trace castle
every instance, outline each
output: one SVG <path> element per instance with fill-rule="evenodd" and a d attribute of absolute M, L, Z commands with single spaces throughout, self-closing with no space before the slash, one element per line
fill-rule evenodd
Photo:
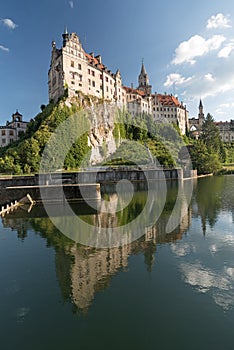
<path fill-rule="evenodd" d="M 205 120 L 202 101 L 200 99 L 198 118 L 190 118 L 189 121 L 189 129 L 191 136 L 195 138 L 196 139 L 198 139 L 202 131 L 202 126 Z M 230 120 L 230 122 L 226 121 L 227 122 L 215 122 L 215 123 L 218 128 L 220 133 L 221 139 L 224 142 L 234 142 L 234 120 Z"/>
<path fill-rule="evenodd" d="M 178 124 L 182 134 L 185 134 L 188 123 L 188 112 L 185 105 L 172 95 L 152 93 L 152 87 L 149 83 L 149 78 L 143 62 L 142 63 L 141 71 L 138 78 L 138 87 L 136 88 L 123 86 L 121 75 L 119 69 L 114 73 L 109 70 L 103 63 L 100 55 L 94 55 L 94 53 L 86 53 L 76 33 L 69 34 L 67 30 L 62 34 L 63 40 L 63 44 L 60 49 L 56 48 L 56 43 L 52 41 L 52 49 L 51 62 L 48 74 L 49 100 L 57 102 L 60 97 L 64 96 L 66 89 L 69 98 L 76 96 L 81 92 L 86 95 L 90 95 L 109 102 L 114 103 L 120 108 L 125 108 L 133 117 L 140 114 L 145 114 L 152 115 L 155 122 L 165 122 Z"/>
<path fill-rule="evenodd" d="M 0 147 L 2 147 L 6 146 L 11 143 L 18 140 L 21 134 L 25 132 L 27 128 L 28 122 L 24 121 L 22 115 L 17 111 L 13 114 L 12 115 L 12 120 L 11 122 L 7 121 L 5 126 L 0 126 Z"/>

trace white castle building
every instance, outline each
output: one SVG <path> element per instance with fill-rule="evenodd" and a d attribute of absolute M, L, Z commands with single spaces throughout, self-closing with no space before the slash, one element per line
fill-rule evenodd
<path fill-rule="evenodd" d="M 202 101 L 200 99 L 198 118 L 190 118 L 189 121 L 189 129 L 191 136 L 195 138 L 197 140 L 202 132 L 202 126 L 205 120 L 205 116 L 204 114 Z M 219 130 L 222 142 L 234 142 L 234 120 L 230 120 L 230 122 L 227 121 L 223 122 L 215 122 L 215 124 Z"/>
<path fill-rule="evenodd" d="M 0 126 L 0 147 L 4 147 L 13 142 L 18 140 L 21 134 L 25 133 L 28 123 L 29 122 L 23 121 L 22 116 L 17 110 L 13 115 L 12 113 L 12 120 L 9 122 L 8 120 L 5 126 Z"/>
<path fill-rule="evenodd" d="M 234 142 L 234 120 L 230 120 L 230 122 L 227 121 L 223 122 L 216 122 L 216 125 L 219 129 L 222 141 L 225 142 Z"/>
<path fill-rule="evenodd" d="M 77 96 L 78 92 L 80 91 L 86 95 L 90 95 L 95 96 L 100 99 L 104 99 L 111 102 L 116 101 L 121 106 L 126 104 L 126 92 L 122 85 L 121 75 L 118 69 L 114 74 L 102 63 L 102 59 L 100 55 L 94 56 L 94 53 L 87 54 L 84 50 L 78 36 L 74 33 L 70 34 L 69 35 L 67 29 L 63 35 L 63 45 L 61 49 L 57 49 L 55 42 L 52 42 L 52 52 L 51 63 L 48 75 L 49 95 L 49 99 L 57 102 L 60 97 L 64 96 L 66 88 L 68 91 L 68 97 Z"/>
<path fill-rule="evenodd" d="M 90 53 L 86 53 L 76 33 L 69 34 L 66 29 L 63 36 L 63 43 L 62 48 L 58 49 L 54 40 L 52 43 L 52 49 L 51 62 L 48 74 L 49 100 L 56 102 L 67 93 L 69 97 L 77 96 L 81 92 L 86 95 L 90 95 L 111 102 L 115 102 L 119 108 L 125 107 L 133 117 L 140 114 L 152 115 L 156 122 L 165 122 L 178 124 L 182 134 L 185 134 L 188 121 L 188 112 L 185 105 L 172 95 L 152 93 L 152 87 L 149 83 L 149 79 L 144 66 L 143 61 L 138 81 L 138 87 L 136 88 L 123 86 L 120 71 L 112 72 L 103 64 L 101 56 Z"/>

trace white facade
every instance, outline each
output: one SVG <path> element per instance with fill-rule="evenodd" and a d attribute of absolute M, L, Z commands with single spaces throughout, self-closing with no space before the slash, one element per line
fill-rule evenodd
<path fill-rule="evenodd" d="M 181 133 L 185 134 L 188 121 L 188 112 L 183 104 L 179 102 L 177 98 L 171 95 L 151 94 L 152 89 L 143 62 L 138 79 L 139 86 L 135 89 L 128 87 L 123 87 L 121 76 L 119 70 L 114 74 L 102 63 L 101 55 L 94 56 L 94 53 L 87 54 L 84 50 L 76 33 L 68 34 L 67 31 L 63 34 L 63 45 L 61 49 L 57 49 L 54 41 L 52 44 L 52 52 L 50 68 L 48 73 L 49 99 L 57 102 L 59 98 L 64 96 L 67 88 L 68 97 L 78 96 L 79 92 L 112 102 L 116 102 L 119 107 L 125 107 L 132 116 L 144 114 L 153 115 L 155 122 L 161 122 L 178 123 Z"/>
<path fill-rule="evenodd" d="M 55 42 L 52 43 L 52 53 L 50 69 L 48 73 L 49 99 L 56 102 L 59 98 L 64 96 L 65 90 L 68 89 L 68 97 L 77 96 L 79 91 L 86 95 L 91 95 L 101 99 L 105 99 L 106 101 L 117 102 L 119 106 L 126 104 L 126 97 L 125 90 L 123 89 L 121 76 L 118 69 L 116 73 L 112 73 L 102 62 L 102 59 L 100 55 L 94 56 L 93 52 L 89 54 L 84 51 L 78 37 L 75 33 L 69 34 L 67 32 L 63 34 L 63 47 L 57 50 Z"/>
<path fill-rule="evenodd" d="M 186 134 L 186 127 L 188 124 L 188 112 L 186 108 L 175 96 L 171 95 L 164 94 L 164 95 L 155 93 L 152 97 L 152 113 L 153 117 L 156 122 L 165 122 L 173 124 L 178 124 L 180 130 L 182 134 Z"/>
<path fill-rule="evenodd" d="M 6 123 L 6 126 L 0 126 L 0 147 L 4 147 L 13 142 L 18 140 L 21 134 L 26 132 L 27 124 L 29 123 L 22 120 L 22 116 L 17 110 L 12 116 L 12 121 Z"/>
<path fill-rule="evenodd" d="M 155 122 L 179 124 L 178 125 L 182 134 L 186 134 L 186 127 L 188 124 L 188 112 L 186 108 L 175 96 L 171 95 L 163 94 L 165 95 L 154 93 L 156 94 L 151 93 L 152 88 L 149 83 L 149 79 L 147 74 L 143 62 L 141 70 L 138 79 L 139 87 L 136 89 L 125 87 L 127 104 L 127 110 L 133 117 L 137 115 L 143 114 L 152 115 Z"/>
<path fill-rule="evenodd" d="M 217 126 L 220 132 L 220 135 L 223 142 L 234 142 L 234 120 L 229 121 L 231 122 L 216 122 L 216 126 Z"/>

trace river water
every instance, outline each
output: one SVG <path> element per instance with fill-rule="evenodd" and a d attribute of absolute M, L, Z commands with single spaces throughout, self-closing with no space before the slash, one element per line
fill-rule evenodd
<path fill-rule="evenodd" d="M 124 246 L 98 249 L 76 243 L 60 232 L 48 217 L 42 206 L 18 209 L 2 218 L 0 230 L 0 345 L 2 350 L 28 349 L 32 350 L 93 349 L 164 349 L 214 349 L 234 349 L 234 176 L 200 178 L 193 185 L 193 193 L 188 205 L 180 200 L 180 223 L 169 232 L 167 226 L 178 196 L 178 187 L 176 182 L 168 183 L 165 203 L 162 212 L 155 222 L 141 221 L 139 238 Z M 94 209 L 79 203 L 72 205 L 73 210 L 85 222 L 107 228 L 111 226 L 122 225 L 142 214 L 149 192 L 140 187 L 124 211 L 100 214 Z M 159 198 L 156 185 L 148 213 L 150 217 L 158 208 Z M 117 195 L 112 187 L 102 189 L 110 202 L 112 197 Z M 122 194 L 118 192 L 118 201 L 124 201 L 126 194 L 123 190 Z"/>

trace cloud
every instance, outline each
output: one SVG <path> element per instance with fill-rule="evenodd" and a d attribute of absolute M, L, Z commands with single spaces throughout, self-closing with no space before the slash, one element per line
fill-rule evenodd
<path fill-rule="evenodd" d="M 194 262 L 193 264 L 184 262 L 181 266 L 181 270 L 184 281 L 200 292 L 204 293 L 208 293 L 212 297 L 216 304 L 223 308 L 225 311 L 233 307 L 234 303 L 233 299 L 234 295 L 233 281 L 234 277 L 234 269 L 232 266 L 224 268 L 224 271 L 217 272 L 213 270 L 206 267 L 199 262 Z"/>
<path fill-rule="evenodd" d="M 213 82 L 215 79 L 211 73 L 209 73 L 205 75 L 204 78 L 208 81 Z"/>
<path fill-rule="evenodd" d="M 11 20 L 12 19 L 6 18 L 5 19 L 1 19 L 1 21 L 3 24 L 4 25 L 10 29 L 15 29 L 18 25 Z"/>
<path fill-rule="evenodd" d="M 220 104 L 216 110 L 218 113 L 219 113 L 225 109 L 227 109 L 234 108 L 234 102 L 229 102 L 231 103 L 226 102 L 228 103 L 224 103 Z M 225 112 L 226 114 L 226 111 Z"/>
<path fill-rule="evenodd" d="M 179 74 L 177 73 L 172 73 L 168 75 L 167 76 L 166 80 L 164 84 L 165 87 L 169 87 L 175 84 L 177 85 L 181 85 L 186 83 L 192 79 L 192 77 L 187 78 L 187 79 Z"/>
<path fill-rule="evenodd" d="M 206 40 L 206 39 L 199 35 L 194 35 L 187 41 L 182 42 L 176 49 L 175 52 L 175 56 L 171 63 L 177 65 L 184 63 L 189 63 L 192 65 L 196 63 L 195 57 L 200 57 L 205 55 L 211 51 L 219 49 L 221 45 L 226 39 L 224 36 L 220 35 L 215 35 L 211 37 L 212 38 Z"/>
<path fill-rule="evenodd" d="M 234 41 L 233 41 L 229 43 L 223 48 L 218 52 L 218 57 L 221 58 L 228 58 L 231 54 L 234 49 Z"/>
<path fill-rule="evenodd" d="M 7 52 L 9 52 L 9 48 L 5 47 L 2 45 L 0 45 L 0 50 Z"/>
<path fill-rule="evenodd" d="M 68 2 L 70 3 L 69 4 L 72 9 L 74 8 L 74 4 L 73 0 L 72 0 Z"/>
<path fill-rule="evenodd" d="M 216 16 L 212 16 L 208 19 L 206 28 L 208 29 L 225 28 L 229 28 L 231 27 L 229 18 L 228 17 L 223 15 L 222 13 L 218 13 Z"/>
<path fill-rule="evenodd" d="M 200 76 L 193 77 L 193 79 L 188 83 L 187 90 L 180 94 L 186 97 L 183 97 L 188 100 L 196 100 L 200 98 L 201 95 L 203 99 L 210 97 L 214 97 L 227 92 L 234 91 L 234 74 L 227 70 L 226 72 L 223 71 L 219 73 L 219 77 L 217 74 L 215 77 L 210 73 Z"/>

